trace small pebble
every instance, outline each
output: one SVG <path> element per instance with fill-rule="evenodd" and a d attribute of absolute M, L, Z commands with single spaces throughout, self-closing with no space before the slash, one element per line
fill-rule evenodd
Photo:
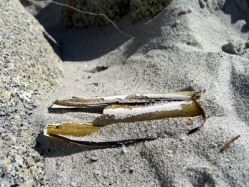
<path fill-rule="evenodd" d="M 97 170 L 95 170 L 94 173 L 95 177 L 97 177 L 101 175 L 101 171 Z"/>
<path fill-rule="evenodd" d="M 214 167 L 213 170 L 214 171 L 218 171 L 220 169 L 218 167 Z"/>
<path fill-rule="evenodd" d="M 93 156 L 89 159 L 93 162 L 94 162 L 98 161 L 98 157 L 97 156 Z"/>
<path fill-rule="evenodd" d="M 186 136 L 183 135 L 178 138 L 182 141 L 184 141 L 186 138 Z"/>
<path fill-rule="evenodd" d="M 77 183 L 75 182 L 71 182 L 71 186 L 76 187 L 77 185 Z"/>
<path fill-rule="evenodd" d="M 187 120 L 186 124 L 189 126 L 193 124 L 194 123 L 190 120 Z"/>
<path fill-rule="evenodd" d="M 133 173 L 135 169 L 132 165 L 129 167 L 129 173 Z"/>
<path fill-rule="evenodd" d="M 167 150 L 168 154 L 173 154 L 175 152 L 172 150 L 168 150 L 168 152 Z"/>
<path fill-rule="evenodd" d="M 124 146 L 122 146 L 122 151 L 124 154 L 128 153 L 128 151 L 126 147 Z"/>

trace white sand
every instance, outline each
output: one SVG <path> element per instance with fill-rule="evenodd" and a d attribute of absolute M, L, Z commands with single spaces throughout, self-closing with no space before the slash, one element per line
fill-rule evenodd
<path fill-rule="evenodd" d="M 246 98 L 248 98 L 248 55 L 237 56 L 222 52 L 221 47 L 232 39 L 246 42 L 249 33 L 241 31 L 246 23 L 243 19 L 237 19 L 236 9 L 229 14 L 219 10 L 215 11 L 213 7 L 201 9 L 197 2 L 179 0 L 174 2 L 157 16 L 150 20 L 144 20 L 138 23 L 132 24 L 128 16 L 119 24 L 123 31 L 135 37 L 131 39 L 127 39 L 111 27 L 99 29 L 62 31 L 54 30 L 54 37 L 61 40 L 63 59 L 67 61 L 63 64 L 64 72 L 64 80 L 60 89 L 52 95 L 48 101 L 38 108 L 33 116 L 34 125 L 40 125 L 41 131 L 48 123 L 73 122 L 82 122 L 92 120 L 100 114 L 78 112 L 62 113 L 48 113 L 47 109 L 55 99 L 67 99 L 73 96 L 84 97 L 104 96 L 186 90 L 194 90 L 198 91 L 206 89 L 206 93 L 201 97 L 200 102 L 205 110 L 208 117 L 204 127 L 199 131 L 187 137 L 187 131 L 202 124 L 201 118 L 188 118 L 168 119 L 128 124 L 118 124 L 105 127 L 98 133 L 85 138 L 97 141 L 129 139 L 150 136 L 161 136 L 156 140 L 137 144 L 127 147 L 100 149 L 89 148 L 67 143 L 41 136 L 36 139 L 41 144 L 38 150 L 44 155 L 47 174 L 50 180 L 50 186 L 185 186 L 249 186 L 249 144 L 248 109 Z M 219 152 L 225 143 L 237 135 L 242 135 L 223 153 Z M 105 66 L 109 69 L 94 73 L 90 72 L 98 66 Z M 188 119 L 193 120 L 193 126 L 185 125 Z"/>

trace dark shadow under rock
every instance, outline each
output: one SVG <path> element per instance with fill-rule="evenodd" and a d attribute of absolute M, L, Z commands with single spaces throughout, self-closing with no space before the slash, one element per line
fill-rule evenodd
<path fill-rule="evenodd" d="M 87 61 L 95 59 L 100 57 L 116 49 L 130 39 L 119 32 L 116 28 L 112 26 L 108 26 L 99 28 L 89 29 L 67 29 L 61 21 L 61 7 L 58 5 L 50 4 L 41 11 L 39 13 L 36 17 L 39 22 L 54 39 L 59 46 L 61 52 L 60 57 L 63 61 Z M 121 30 L 123 30 L 133 23 L 128 17 L 121 20 L 121 22 L 119 26 Z"/>

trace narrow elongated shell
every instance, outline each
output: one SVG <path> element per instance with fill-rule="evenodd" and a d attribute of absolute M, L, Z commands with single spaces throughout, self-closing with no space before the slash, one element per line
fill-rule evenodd
<path fill-rule="evenodd" d="M 94 126 L 89 122 L 90 123 L 65 123 L 53 125 L 47 125 L 47 126 L 44 130 L 44 135 L 47 136 L 62 140 L 63 141 L 70 142 L 87 146 L 106 147 L 113 147 L 130 144 L 143 141 L 155 140 L 157 138 L 155 137 L 149 137 L 133 139 L 102 142 L 89 141 L 85 141 L 83 137 L 92 134 L 90 133 L 98 132 L 100 127 Z"/>
<path fill-rule="evenodd" d="M 200 96 L 202 92 L 188 91 L 184 91 L 186 92 L 173 92 L 158 94 L 142 94 L 122 95 L 105 97 L 87 98 L 81 98 L 73 97 L 72 99 L 64 100 L 56 100 L 51 107 L 52 108 L 79 108 L 90 107 L 94 105 L 108 105 L 116 103 L 124 104 L 139 103 L 147 103 L 155 101 L 182 101 L 194 99 L 198 99 Z"/>
<path fill-rule="evenodd" d="M 141 106 L 119 105 L 112 105 L 105 108 L 102 116 L 93 121 L 92 123 L 96 125 L 106 125 L 114 123 L 131 122 L 150 120 L 162 119 L 164 118 L 187 117 L 192 117 L 201 115 L 206 119 L 204 111 L 200 106 L 195 100 L 189 100 L 191 101 L 186 101 L 172 102 L 161 104 L 145 106 Z"/>
<path fill-rule="evenodd" d="M 68 136 L 79 137 L 87 136 L 88 135 L 95 132 L 98 132 L 100 127 L 92 126 L 91 123 L 64 123 L 60 124 L 52 125 L 47 125 L 45 129 L 44 130 L 44 135 L 48 136 L 57 135 L 68 137 Z"/>

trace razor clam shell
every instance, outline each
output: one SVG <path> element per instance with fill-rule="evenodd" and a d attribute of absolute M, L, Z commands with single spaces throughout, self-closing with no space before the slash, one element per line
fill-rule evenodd
<path fill-rule="evenodd" d="M 203 116 L 204 120 L 206 119 L 204 110 L 201 107 L 195 100 L 192 100 L 188 101 L 184 101 L 172 102 L 160 104 L 156 104 L 145 106 L 141 106 L 119 105 L 112 105 L 105 108 L 103 112 L 103 115 L 95 119 L 92 123 L 95 125 L 103 126 L 104 125 L 108 125 L 114 123 L 132 122 L 141 121 L 161 119 L 165 118 L 188 117 L 193 117 L 201 115 Z"/>
<path fill-rule="evenodd" d="M 122 104 L 130 104 L 149 103 L 157 101 L 185 101 L 193 99 L 197 99 L 201 96 L 200 95 L 201 92 L 189 91 L 185 91 L 187 92 L 173 92 L 158 94 L 141 94 L 121 95 L 104 97 L 88 98 L 81 98 L 73 97 L 72 99 L 64 100 L 58 100 L 54 101 L 52 106 L 50 107 L 53 108 L 76 108 L 93 107 L 94 105 L 101 106 L 117 103 Z"/>

